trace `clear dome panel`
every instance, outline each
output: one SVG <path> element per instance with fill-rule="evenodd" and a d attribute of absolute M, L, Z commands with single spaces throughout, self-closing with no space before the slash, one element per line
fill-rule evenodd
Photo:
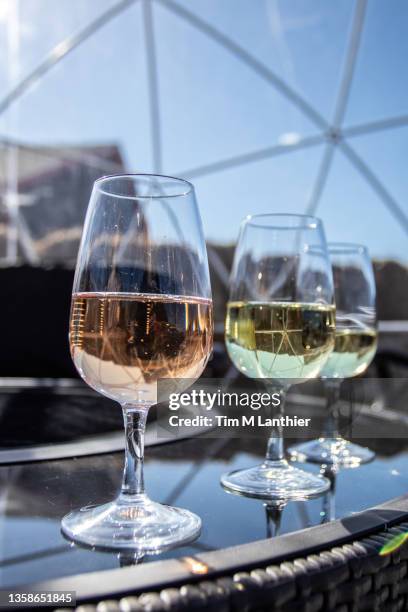
<path fill-rule="evenodd" d="M 141 5 L 138 3 L 117 16 L 71 53 L 39 80 L 37 86 L 23 95 L 16 105 L 10 108 L 6 115 L 12 128 L 7 131 L 7 135 L 28 143 L 90 145 L 94 143 L 118 146 L 123 160 L 128 160 L 130 168 L 149 170 L 151 164 L 149 109 L 143 24 L 141 16 Z M 18 115 L 18 121 L 11 119 L 13 113 Z"/>
<path fill-rule="evenodd" d="M 220 243 L 233 242 L 237 239 L 240 222 L 249 214 L 274 213 L 280 212 L 291 213 L 303 213 L 307 206 L 321 154 L 321 147 L 317 146 L 304 151 L 293 152 L 251 164 L 247 164 L 236 168 L 195 179 L 198 200 L 207 240 Z"/>
<path fill-rule="evenodd" d="M 130 169 L 134 171 L 151 171 L 151 142 L 149 102 L 148 98 L 143 23 L 140 3 L 138 3 L 113 19 L 38 80 L 37 86 L 24 93 L 0 118 L 0 170 L 4 168 L 0 181 L 3 194 L 1 214 L 9 226 L 8 235 L 0 246 L 0 256 L 20 257 L 32 263 L 47 261 L 68 264 L 75 260 L 85 213 L 94 180 L 100 176 Z M 18 239 L 14 246 L 10 246 L 13 224 L 10 215 L 17 213 Z"/>
<path fill-rule="evenodd" d="M 408 219 L 408 183 L 406 179 L 406 161 L 408 158 L 408 126 L 402 126 L 395 129 L 380 131 L 362 136 L 348 139 L 350 144 L 374 173 L 403 210 Z"/>
<path fill-rule="evenodd" d="M 354 5 L 352 0 L 338 2 L 295 0 L 288 2 L 276 0 L 260 0 L 256 2 L 249 2 L 245 0 L 234 0 L 233 9 L 230 0 L 195 0 L 193 4 L 188 0 L 179 0 L 179 4 L 191 11 L 236 42 L 272 70 L 292 88 L 300 94 L 327 119 L 332 115 L 339 82 L 339 76 L 343 63 Z"/>
<path fill-rule="evenodd" d="M 0 90 L 5 94 L 17 85 L 19 81 L 37 68 L 39 64 L 65 40 L 81 31 L 118 3 L 113 0 L 100 0 L 96 3 L 92 0 L 39 0 L 21 2 L 17 0 L 0 2 L 0 57 L 9 57 L 11 46 L 13 56 L 9 61 L 0 64 Z"/>
<path fill-rule="evenodd" d="M 334 158 L 332 167 L 316 214 L 322 218 L 325 225 L 328 240 L 334 242 L 353 242 L 365 244 L 368 248 L 372 257 L 380 259 L 394 258 L 401 261 L 406 261 L 407 235 L 403 229 L 387 209 L 378 195 L 354 166 L 337 150 Z"/>
<path fill-rule="evenodd" d="M 155 3 L 154 12 L 159 76 L 160 110 L 162 126 L 164 166 L 165 171 L 183 172 L 196 167 L 290 140 L 295 141 L 305 135 L 315 134 L 320 132 L 296 106 L 292 104 L 273 86 L 222 46 L 161 5 Z"/>
<path fill-rule="evenodd" d="M 358 55 L 348 108 L 345 118 L 345 125 L 358 124 L 380 119 L 400 114 L 406 114 L 408 106 L 408 92 L 406 76 L 406 59 L 408 55 L 408 3 L 403 0 L 395 0 L 391 3 L 383 2 L 367 2 L 366 15 L 361 43 Z"/>

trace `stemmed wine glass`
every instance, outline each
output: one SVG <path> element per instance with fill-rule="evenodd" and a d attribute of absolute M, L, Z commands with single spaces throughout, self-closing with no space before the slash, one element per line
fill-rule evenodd
<path fill-rule="evenodd" d="M 249 378 L 262 378 L 271 392 L 280 392 L 282 400 L 280 407 L 282 414 L 284 394 L 292 384 L 317 377 L 334 346 L 335 314 L 332 274 L 323 227 L 320 220 L 311 216 L 279 214 L 249 216 L 242 224 L 234 259 L 226 321 L 226 343 L 229 356 L 239 371 Z M 319 495 L 330 487 L 328 480 L 291 466 L 284 458 L 282 428 L 278 427 L 272 431 L 267 447 L 266 457 L 262 464 L 248 469 L 238 470 L 222 476 L 221 484 L 229 491 L 248 496 L 284 502 L 294 499 L 304 499 Z"/>
<path fill-rule="evenodd" d="M 101 178 L 95 182 L 89 205 L 79 252 L 73 289 L 70 325 L 70 344 L 73 361 L 81 377 L 95 390 L 121 404 L 125 427 L 125 463 L 121 490 L 115 501 L 99 506 L 87 507 L 64 516 L 61 531 L 70 538 L 83 544 L 111 549 L 135 550 L 141 553 L 156 552 L 194 539 L 200 532 L 201 522 L 198 516 L 186 510 L 159 504 L 150 500 L 145 491 L 143 472 L 145 424 L 149 409 L 157 400 L 158 379 L 167 378 L 195 380 L 201 375 L 212 349 L 212 305 L 207 256 L 200 218 L 192 184 L 180 179 L 155 175 L 116 175 Z"/>
<path fill-rule="evenodd" d="M 330 243 L 328 247 L 333 268 L 336 308 L 336 325 L 335 348 L 322 370 L 321 375 L 327 392 L 328 402 L 328 417 L 325 434 L 321 438 L 294 446 L 289 451 L 294 459 L 320 463 L 353 466 L 368 462 L 374 458 L 374 453 L 369 449 L 345 440 L 338 431 L 338 411 L 342 379 L 358 376 L 365 371 L 375 356 L 377 341 L 376 309 L 375 304 L 376 296 L 374 272 L 367 248 L 361 245 L 349 243 Z"/>

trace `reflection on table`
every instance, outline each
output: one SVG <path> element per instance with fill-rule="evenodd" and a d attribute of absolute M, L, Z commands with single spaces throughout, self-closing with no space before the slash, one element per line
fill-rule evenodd
<path fill-rule="evenodd" d="M 65 541 L 60 532 L 60 518 L 72 508 L 92 503 L 103 503 L 115 495 L 121 475 L 123 457 L 121 452 L 60 460 L 12 465 L 0 465 L 0 510 L 1 514 L 0 585 L 4 588 L 39 580 L 100 570 L 176 557 L 195 558 L 200 552 L 237 545 L 291 532 L 335 518 L 342 518 L 404 494 L 408 491 L 408 473 L 406 465 L 408 459 L 407 426 L 404 413 L 397 422 L 396 413 L 387 421 L 382 408 L 367 412 L 368 429 L 374 436 L 370 443 L 377 456 L 373 463 L 325 475 L 332 479 L 332 489 L 324 498 L 289 503 L 284 510 L 264 506 L 261 501 L 226 494 L 219 484 L 221 473 L 259 462 L 262 458 L 268 432 L 264 438 L 222 438 L 202 436 L 193 439 L 149 447 L 146 454 L 146 469 L 150 495 L 161 502 L 185 507 L 200 515 L 203 522 L 203 530 L 199 539 L 192 544 L 155 556 L 146 556 L 141 560 L 118 554 L 82 549 Z M 30 431 L 26 431 L 15 415 L 15 429 L 9 426 L 5 435 L 15 447 L 19 435 L 35 436 L 36 409 L 39 423 L 49 418 L 49 433 L 53 428 L 62 433 L 66 423 L 75 417 L 77 430 L 91 426 L 94 414 L 97 422 L 101 417 L 93 403 L 90 412 L 85 412 L 79 400 L 63 400 L 59 410 L 55 402 L 42 413 L 41 407 L 25 394 L 23 413 L 32 415 Z M 376 439 L 375 433 L 382 435 L 386 430 L 392 433 L 387 439 Z M 306 465 L 308 470 L 318 474 L 320 466 Z M 114 407 L 109 422 L 116 424 L 116 407 Z M 18 414 L 19 404 L 13 396 L 13 408 Z M 101 410 L 109 416 L 108 405 Z M 296 406 L 299 415 L 302 407 Z M 382 487 L 375 486 L 381 480 Z M 288 445 L 295 440 L 287 440 Z"/>

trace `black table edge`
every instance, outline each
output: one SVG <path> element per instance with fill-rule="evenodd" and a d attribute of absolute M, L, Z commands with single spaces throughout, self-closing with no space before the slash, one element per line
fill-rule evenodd
<path fill-rule="evenodd" d="M 252 569 L 267 564 L 274 564 L 326 550 L 387 529 L 394 525 L 408 520 L 408 494 L 372 508 L 332 522 L 308 528 L 271 539 L 262 540 L 215 551 L 201 553 L 189 558 L 181 558 L 145 563 L 140 565 L 70 576 L 23 585 L 28 589 L 35 591 L 53 590 L 76 591 L 78 602 L 90 602 L 105 597 L 139 593 L 152 590 L 156 591 L 169 587 L 175 587 L 205 579 Z M 193 560 L 198 562 L 199 573 L 195 573 Z"/>

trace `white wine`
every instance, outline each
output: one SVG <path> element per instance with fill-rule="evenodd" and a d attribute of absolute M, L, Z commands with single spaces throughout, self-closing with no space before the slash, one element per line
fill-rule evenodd
<path fill-rule="evenodd" d="M 156 403 L 157 381 L 162 378 L 179 378 L 198 379 L 206 364 L 212 348 L 212 301 L 193 297 L 147 294 L 105 293 L 78 293 L 73 295 L 70 325 L 70 345 L 72 357 L 78 372 L 88 384 L 99 392 L 122 403 Z"/>
<path fill-rule="evenodd" d="M 355 376 L 364 372 L 374 357 L 377 346 L 377 334 L 375 330 L 366 328 L 353 328 L 351 329 L 337 329 L 335 337 L 335 346 L 333 351 L 325 365 L 322 372 L 322 376 L 329 378 L 346 378 Z"/>
<path fill-rule="evenodd" d="M 303 303 L 292 303 L 230 302 L 227 306 L 226 329 L 226 344 L 229 355 L 236 367 L 249 378 L 269 378 L 277 380 L 313 378 L 318 375 L 334 346 L 335 322 L 335 306 Z"/>

